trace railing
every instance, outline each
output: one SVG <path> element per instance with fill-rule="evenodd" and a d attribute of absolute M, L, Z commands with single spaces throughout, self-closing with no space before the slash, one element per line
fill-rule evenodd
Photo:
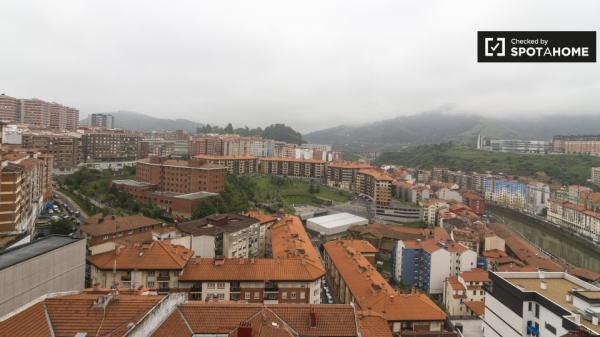
<path fill-rule="evenodd" d="M 158 281 L 168 281 L 170 280 L 170 276 L 168 275 L 158 275 L 157 278 Z"/>

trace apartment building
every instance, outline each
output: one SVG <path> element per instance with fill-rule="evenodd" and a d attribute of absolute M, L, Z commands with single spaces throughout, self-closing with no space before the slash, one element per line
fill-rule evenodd
<path fill-rule="evenodd" d="M 392 183 L 393 179 L 388 175 L 377 170 L 377 169 L 370 168 L 368 169 L 363 169 L 359 170 L 356 176 L 355 192 L 369 197 L 376 205 L 389 205 L 391 201 L 391 197 Z"/>
<path fill-rule="evenodd" d="M 251 303 L 276 304 L 280 303 L 295 304 L 316 304 L 321 303 L 320 294 L 321 278 L 324 274 L 323 269 L 317 268 L 301 259 L 289 258 L 291 259 L 220 258 L 209 259 L 203 258 L 193 258 L 185 267 L 183 273 L 179 278 L 179 287 L 189 292 L 189 298 L 193 300 L 214 301 L 240 301 Z"/>
<path fill-rule="evenodd" d="M 561 272 L 490 272 L 491 285 L 486 288 L 484 323 L 484 337 L 566 336 L 584 336 L 588 337 L 600 335 L 598 300 L 600 296 L 600 288 L 579 279 L 569 274 Z"/>
<path fill-rule="evenodd" d="M 385 320 L 389 325 L 386 334 L 411 335 L 432 335 L 436 333 L 444 335 L 446 331 L 444 325 L 446 314 L 430 299 L 426 295 L 414 293 L 408 294 L 400 294 L 393 288 L 386 281 L 366 258 L 362 255 L 353 242 L 342 240 L 335 240 L 324 243 L 324 261 L 329 281 L 336 298 L 342 303 L 348 304 L 353 303 L 358 309 L 375 313 Z"/>
<path fill-rule="evenodd" d="M 468 271 L 477 266 L 477 253 L 469 249 L 461 244 L 450 241 L 439 241 L 435 239 L 424 240 L 414 240 L 397 241 L 393 249 L 391 258 L 394 280 L 401 281 L 408 286 L 413 286 L 430 294 L 442 294 L 444 280 L 449 277 L 458 275 L 461 272 Z"/>
<path fill-rule="evenodd" d="M 212 136 L 206 135 L 208 136 L 196 136 L 192 142 L 190 155 L 193 156 L 199 155 L 218 156 L 224 156 L 224 148 L 223 141 L 222 137 L 216 135 Z"/>
<path fill-rule="evenodd" d="M 257 157 L 251 156 L 226 156 L 204 155 L 196 155 L 195 158 L 206 161 L 207 163 L 215 165 L 222 166 L 226 168 L 228 173 L 233 174 L 254 174 L 258 172 L 259 161 Z"/>
<path fill-rule="evenodd" d="M 126 165 L 132 165 L 137 158 L 139 142 L 141 137 L 133 134 L 120 131 L 91 131 L 84 133 L 81 137 L 83 158 L 87 166 L 100 169 L 119 169 Z"/>
<path fill-rule="evenodd" d="M 46 294 L 64 291 L 80 291 L 84 289 L 86 247 L 85 240 L 59 235 L 50 235 L 34 241 L 7 249 L 0 252 L 0 299 L 0 318 L 14 311 Z"/>
<path fill-rule="evenodd" d="M 325 176 L 325 161 L 319 160 L 286 158 L 266 157 L 260 159 L 260 172 L 264 174 L 280 175 L 295 178 L 323 179 Z"/>
<path fill-rule="evenodd" d="M 600 167 L 592 167 L 591 170 L 591 182 L 596 185 L 599 186 L 600 186 Z"/>
<path fill-rule="evenodd" d="M 583 205 L 563 199 L 555 198 L 550 198 L 546 216 L 547 220 L 561 227 L 595 241 L 596 242 L 600 241 L 600 213 L 593 210 Z"/>
<path fill-rule="evenodd" d="M 94 255 L 87 256 L 87 262 L 89 266 L 89 281 L 91 285 L 107 288 L 116 287 L 127 289 L 136 289 L 140 287 L 154 289 L 160 294 L 167 293 L 172 289 L 179 289 L 179 278 L 188 262 L 193 255 L 192 251 L 182 246 L 172 244 L 166 241 L 150 241 L 127 246 L 116 243 L 112 246 L 107 245 L 106 251 L 96 250 Z"/>
<path fill-rule="evenodd" d="M 78 168 L 82 161 L 82 148 L 80 135 L 59 133 L 33 132 L 27 132 L 22 134 L 22 144 L 23 148 L 38 149 L 53 156 L 53 169 L 55 174 L 70 174 Z"/>
<path fill-rule="evenodd" d="M 194 251 L 194 256 L 198 257 L 211 258 L 215 257 L 238 258 L 265 257 L 267 247 L 267 233 L 269 230 L 269 224 L 264 224 L 259 220 L 251 217 L 233 213 L 215 214 L 200 219 L 183 222 L 177 224 L 177 229 L 185 235 L 177 241 Z"/>
<path fill-rule="evenodd" d="M 91 114 L 89 117 L 89 125 L 93 127 L 96 127 L 104 129 L 114 129 L 115 127 L 115 119 L 113 115 L 111 114 L 101 113 L 97 113 L 95 114 Z"/>
<path fill-rule="evenodd" d="M 138 158 L 147 158 L 151 156 L 162 157 L 168 157 L 173 154 L 175 145 L 175 141 L 171 140 L 157 139 L 142 139 L 139 143 Z"/>
<path fill-rule="evenodd" d="M 210 192 L 217 193 L 223 191 L 225 178 L 226 168 L 221 166 L 210 164 L 203 160 L 198 159 L 184 160 L 178 160 L 164 159 L 156 157 L 151 157 L 137 161 L 136 166 L 136 177 L 138 181 L 145 182 L 157 186 L 157 191 L 180 193 L 185 194 L 197 192 Z"/>
<path fill-rule="evenodd" d="M 127 179 L 122 180 L 113 180 L 112 185 L 118 189 L 127 193 L 137 201 L 142 204 L 146 204 L 150 203 L 161 208 L 166 212 L 176 217 L 188 218 L 192 216 L 194 210 L 200 200 L 207 198 L 215 197 L 219 194 L 215 193 L 200 191 L 202 192 L 183 193 L 165 192 L 157 190 L 157 186 L 144 182 Z"/>
<path fill-rule="evenodd" d="M 558 135 L 553 137 L 552 146 L 553 151 L 558 153 L 573 154 L 588 154 L 596 156 L 600 155 L 600 135 Z"/>
<path fill-rule="evenodd" d="M 382 324 L 385 329 L 385 322 L 368 313 L 358 312 L 350 305 L 275 304 L 269 305 L 246 303 L 221 303 L 194 301 L 187 301 L 182 294 L 174 293 L 164 296 L 140 295 L 144 292 L 123 291 L 92 290 L 70 294 L 54 294 L 43 299 L 37 303 L 32 303 L 11 315 L 4 322 L 0 322 L 0 335 L 7 337 L 34 336 L 110 336 L 114 337 L 135 336 L 167 337 L 214 336 L 248 337 L 255 336 L 291 337 L 298 336 L 367 337 L 391 337 L 391 333 L 381 333 Z"/>
<path fill-rule="evenodd" d="M 358 173 L 361 169 L 367 169 L 372 167 L 370 165 L 358 162 L 342 161 L 335 161 L 327 164 L 327 171 L 326 176 L 328 186 L 339 188 L 346 190 L 353 190 L 357 184 L 358 178 L 357 179 Z"/>
<path fill-rule="evenodd" d="M 79 228 L 88 241 L 90 247 L 92 246 L 128 237 L 133 235 L 158 229 L 162 226 L 162 221 L 145 217 L 140 215 L 120 216 L 111 215 L 103 216 L 101 213 L 87 218 L 85 223 Z"/>
<path fill-rule="evenodd" d="M 550 196 L 550 191 L 549 186 L 543 183 L 508 180 L 502 177 L 497 177 L 489 176 L 485 179 L 484 186 L 484 194 L 485 200 L 490 201 L 505 207 L 511 208 L 530 213 L 535 214 L 539 213 L 548 206 L 548 200 Z"/>
<path fill-rule="evenodd" d="M 33 228 L 38 215 L 43 207 L 43 203 L 52 193 L 52 156 L 34 152 L 24 152 L 15 151 L 2 154 L 3 166 L 1 173 L 0 196 L 0 232 L 12 232 L 17 233 L 30 232 Z"/>
<path fill-rule="evenodd" d="M 14 122 L 18 120 L 17 115 L 17 111 L 18 99 L 8 96 L 4 94 L 0 94 L 0 121 L 7 122 Z"/>
<path fill-rule="evenodd" d="M 448 277 L 444 282 L 443 302 L 447 311 L 450 316 L 483 316 L 485 304 L 485 294 L 484 287 L 488 286 L 491 282 L 487 271 L 475 268 L 469 271 L 460 272 L 457 276 Z"/>
<path fill-rule="evenodd" d="M 472 210 L 479 215 L 485 214 L 485 199 L 480 195 L 476 192 L 472 191 L 466 191 L 462 193 L 462 202 L 466 205 Z"/>
<path fill-rule="evenodd" d="M 477 148 L 485 150 L 500 152 L 526 153 L 531 154 L 543 154 L 548 153 L 551 149 L 551 142 L 544 140 L 534 140 L 512 139 L 483 139 L 480 146 Z"/>
<path fill-rule="evenodd" d="M 39 99 L 20 99 L 18 102 L 18 109 L 19 121 L 22 123 L 28 124 L 32 126 L 43 128 L 50 128 L 50 120 L 51 118 L 49 108 L 49 103 Z"/>

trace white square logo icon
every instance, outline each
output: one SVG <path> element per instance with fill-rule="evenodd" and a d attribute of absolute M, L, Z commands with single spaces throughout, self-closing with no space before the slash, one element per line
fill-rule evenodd
<path fill-rule="evenodd" d="M 505 38 L 485 38 L 485 56 L 505 56 Z"/>

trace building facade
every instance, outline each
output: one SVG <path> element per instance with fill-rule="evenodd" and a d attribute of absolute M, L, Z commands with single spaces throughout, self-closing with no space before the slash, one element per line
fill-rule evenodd
<path fill-rule="evenodd" d="M 96 114 L 91 114 L 89 117 L 89 125 L 93 127 L 97 127 L 105 129 L 111 129 L 115 128 L 115 123 L 114 116 L 110 114 L 102 113 L 98 113 Z"/>
<path fill-rule="evenodd" d="M 295 178 L 322 179 L 325 177 L 325 161 L 319 160 L 312 160 L 288 158 L 265 157 L 260 159 L 260 172 L 264 174 L 268 174 L 285 176 Z"/>
<path fill-rule="evenodd" d="M 203 160 L 210 164 L 222 166 L 226 168 L 228 173 L 233 174 L 254 174 L 258 173 L 259 160 L 257 157 L 249 156 L 226 156 L 204 155 L 196 155 L 195 158 Z"/>

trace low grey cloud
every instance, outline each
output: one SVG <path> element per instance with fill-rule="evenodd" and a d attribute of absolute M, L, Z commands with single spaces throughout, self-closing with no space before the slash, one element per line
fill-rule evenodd
<path fill-rule="evenodd" d="M 262 126 L 275 122 L 285 122 L 305 132 L 343 123 L 360 123 L 449 106 L 454 110 L 497 116 L 516 116 L 558 113 L 600 113 L 600 68 L 599 64 L 477 64 L 476 59 L 476 30 L 597 30 L 600 17 L 600 1 L 354 1 L 350 0 L 304 1 L 58 1 L 4 0 L 0 9 L 0 30 L 3 36 L 0 52 L 0 91 L 15 97 L 37 97 L 78 107 L 82 114 L 120 110 L 130 110 L 166 118 L 184 118 L 221 125 L 231 121 L 236 126 Z"/>

